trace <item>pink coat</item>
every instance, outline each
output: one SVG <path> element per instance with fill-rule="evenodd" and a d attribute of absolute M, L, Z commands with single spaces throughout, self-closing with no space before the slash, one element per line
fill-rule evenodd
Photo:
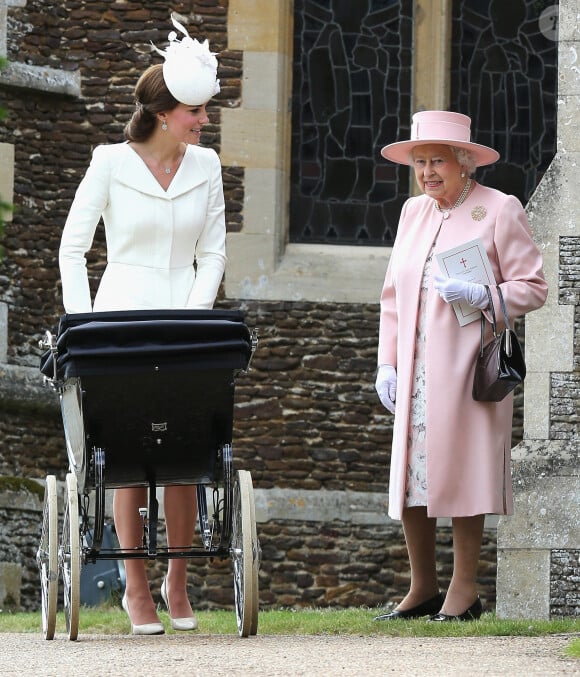
<path fill-rule="evenodd" d="M 509 396 L 499 403 L 477 403 L 472 397 L 474 366 L 480 343 L 480 321 L 460 327 L 452 308 L 440 298 L 430 279 L 427 293 L 426 370 L 426 426 L 428 514 L 433 517 L 471 516 L 478 514 L 512 514 L 513 506 L 510 466 L 513 396 Z M 405 490 L 410 399 L 419 292 L 425 261 L 443 218 L 429 196 L 408 199 L 403 207 L 396 239 L 382 289 L 378 363 L 394 365 L 398 376 L 389 489 L 389 516 L 401 519 Z M 462 205 L 452 211 L 449 218 L 443 222 L 435 250 L 441 252 L 477 238 L 483 240 L 496 281 L 501 287 L 510 320 L 542 306 L 547 296 L 547 286 L 542 270 L 542 257 L 533 241 L 525 212 L 516 197 L 477 185 Z M 496 317 L 501 317 L 497 292 L 493 289 Z M 431 267 L 431 277 L 439 271 L 435 257 Z M 487 342 L 491 337 L 488 324 Z"/>

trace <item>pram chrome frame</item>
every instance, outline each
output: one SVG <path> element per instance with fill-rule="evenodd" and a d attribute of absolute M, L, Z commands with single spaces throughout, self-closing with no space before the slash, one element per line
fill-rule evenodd
<path fill-rule="evenodd" d="M 59 396 L 69 463 L 66 479 L 62 529 L 59 540 L 55 475 L 46 478 L 42 528 L 37 560 L 41 582 L 43 634 L 47 640 L 55 636 L 58 580 L 62 577 L 67 634 L 71 641 L 78 638 L 81 565 L 101 559 L 231 558 L 233 563 L 234 597 L 238 633 L 244 637 L 258 632 L 258 576 L 261 554 L 257 533 L 251 473 L 234 468 L 232 442 L 234 381 L 238 374 L 247 372 L 257 345 L 257 333 L 247 329 L 240 314 L 232 311 L 121 311 L 62 316 L 57 339 L 48 330 L 39 345 L 46 350 L 40 364 L 45 380 Z M 201 546 L 172 548 L 157 543 L 159 511 L 156 487 L 195 483 Z M 130 549 L 102 547 L 106 490 L 130 486 L 148 487 L 148 505 L 139 509 L 143 535 L 141 547 Z M 204 400 L 198 413 L 180 406 L 191 397 Z M 144 415 L 134 414 L 131 398 L 137 393 Z M 123 384 L 112 397 L 111 379 L 120 376 Z"/>

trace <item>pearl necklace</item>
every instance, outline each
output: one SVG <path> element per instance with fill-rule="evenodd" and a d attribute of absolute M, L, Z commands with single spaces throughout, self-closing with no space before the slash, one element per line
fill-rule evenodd
<path fill-rule="evenodd" d="M 468 178 L 462 191 L 454 205 L 451 207 L 443 210 L 435 199 L 435 206 L 436 210 L 443 214 L 443 219 L 448 219 L 450 215 L 450 211 L 456 208 L 462 204 L 466 198 L 472 183 L 472 179 Z"/>

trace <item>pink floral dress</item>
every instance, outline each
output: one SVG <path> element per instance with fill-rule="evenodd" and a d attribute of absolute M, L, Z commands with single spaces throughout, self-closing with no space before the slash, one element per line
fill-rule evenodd
<path fill-rule="evenodd" d="M 436 236 L 424 267 L 419 300 L 415 347 L 410 413 L 407 450 L 407 466 L 405 500 L 404 507 L 427 506 L 426 429 L 425 421 L 426 413 L 426 382 L 425 371 L 426 333 L 426 308 L 427 290 L 433 253 L 437 240 Z"/>

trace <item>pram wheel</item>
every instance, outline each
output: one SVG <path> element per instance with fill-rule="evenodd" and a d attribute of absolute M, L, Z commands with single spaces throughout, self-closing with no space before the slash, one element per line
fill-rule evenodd
<path fill-rule="evenodd" d="M 72 473 L 68 473 L 66 477 L 66 490 L 62 536 L 59 552 L 59 566 L 62 576 L 64 595 L 64 610 L 68 635 L 70 640 L 76 640 L 78 635 L 80 596 L 80 541 L 79 518 L 79 503 L 76 476 Z"/>
<path fill-rule="evenodd" d="M 248 471 L 238 470 L 233 493 L 232 518 L 232 535 L 231 550 L 234 572 L 234 593 L 238 633 L 242 638 L 256 633 L 259 601 L 258 596 L 258 571 L 259 561 L 257 536 L 253 506 L 253 490 L 251 476 Z"/>
<path fill-rule="evenodd" d="M 38 567 L 40 572 L 43 635 L 46 640 L 50 640 L 54 638 L 56 623 L 58 588 L 58 516 L 56 478 L 53 474 L 46 476 L 43 511 L 43 517 L 40 542 L 36 557 Z"/>
<path fill-rule="evenodd" d="M 252 580 L 253 600 L 254 604 L 251 619 L 249 635 L 256 635 L 258 626 L 259 598 L 259 586 L 258 577 L 261 560 L 261 550 L 258 539 L 255 512 L 255 504 L 253 486 L 250 473 L 248 471 L 250 478 L 248 483 L 251 515 L 252 559 Z"/>

